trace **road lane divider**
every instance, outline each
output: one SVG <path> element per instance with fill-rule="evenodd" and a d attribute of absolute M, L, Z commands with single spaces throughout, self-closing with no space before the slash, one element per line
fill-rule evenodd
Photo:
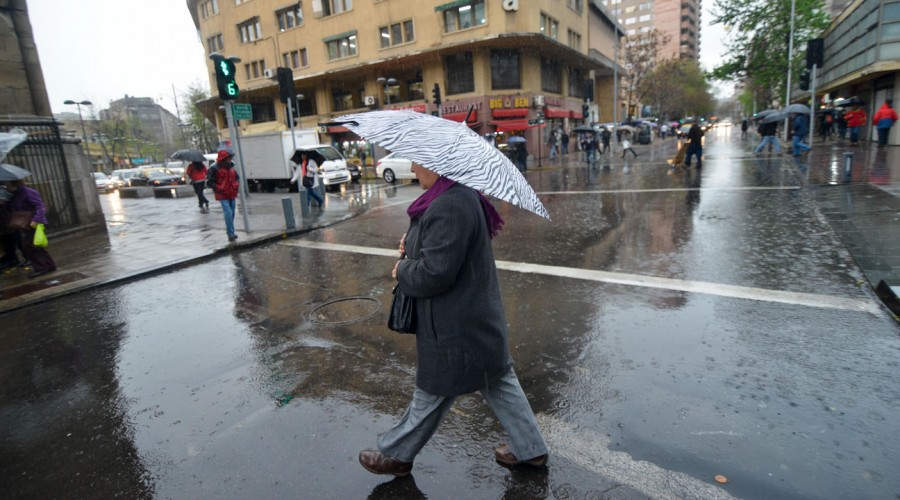
<path fill-rule="evenodd" d="M 883 314 L 881 307 L 874 301 L 863 299 L 748 287 L 699 281 L 693 281 L 625 273 L 517 262 L 503 261 L 497 260 L 496 265 L 499 270 L 528 274 L 532 274 L 623 285 L 705 294 L 717 296 L 829 309 L 863 312 L 875 315 Z M 304 240 L 289 240 L 280 243 L 284 245 L 315 249 L 386 257 L 399 258 L 398 250 Z"/>

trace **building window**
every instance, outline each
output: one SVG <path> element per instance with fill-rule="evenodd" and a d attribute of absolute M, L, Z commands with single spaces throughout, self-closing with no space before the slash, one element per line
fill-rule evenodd
<path fill-rule="evenodd" d="M 261 25 L 258 17 L 256 17 L 239 24 L 237 27 L 239 32 L 240 43 L 242 44 L 259 40 L 262 36 L 261 29 Z"/>
<path fill-rule="evenodd" d="M 486 24 L 486 20 L 484 0 L 474 0 L 468 4 L 443 10 L 444 22 L 444 32 L 449 33 L 481 25 Z"/>
<path fill-rule="evenodd" d="M 282 32 L 295 27 L 301 26 L 303 24 L 302 3 L 298 3 L 298 4 L 275 12 L 276 14 L 279 30 Z"/>
<path fill-rule="evenodd" d="M 445 73 L 447 81 L 447 95 L 469 92 L 475 91 L 474 80 L 474 71 L 472 54 L 470 51 L 457 54 L 445 57 Z"/>
<path fill-rule="evenodd" d="M 274 104 L 272 99 L 267 99 L 263 100 L 250 102 L 252 113 L 252 118 L 251 123 L 258 123 L 275 121 L 276 119 Z"/>
<path fill-rule="evenodd" d="M 301 49 L 292 51 L 283 54 L 283 66 L 295 69 L 309 66 L 306 47 Z"/>
<path fill-rule="evenodd" d="M 354 108 L 353 99 L 353 92 L 340 89 L 332 89 L 333 101 L 333 111 L 344 111 Z"/>
<path fill-rule="evenodd" d="M 567 3 L 568 7 L 580 13 L 582 12 L 583 8 L 583 0 L 567 0 Z"/>
<path fill-rule="evenodd" d="M 253 61 L 249 63 L 244 64 L 246 80 L 256 79 L 264 76 L 266 65 L 264 60 L 259 60 L 257 61 Z"/>
<path fill-rule="evenodd" d="M 581 50 L 581 35 L 574 31 L 568 29 L 568 42 L 569 46 L 577 50 Z"/>
<path fill-rule="evenodd" d="M 200 3 L 199 8 L 200 14 L 203 19 L 205 19 L 218 14 L 219 13 L 218 0 L 206 0 Z"/>
<path fill-rule="evenodd" d="M 651 19 L 651 15 L 647 14 L 645 15 L 641 15 L 639 18 L 639 22 L 649 22 Z"/>
<path fill-rule="evenodd" d="M 555 19 L 545 14 L 541 13 L 540 24 L 540 33 L 553 39 L 558 39 L 558 34 L 559 22 Z"/>
<path fill-rule="evenodd" d="M 542 57 L 541 64 L 541 82 L 542 90 L 548 92 L 561 93 L 562 89 L 561 80 L 562 71 L 559 62 Z"/>
<path fill-rule="evenodd" d="M 397 23 L 387 26 L 380 27 L 379 30 L 381 48 L 386 48 L 397 45 L 414 41 L 414 30 L 412 20 L 408 20 L 401 23 Z"/>
<path fill-rule="evenodd" d="M 355 32 L 347 36 L 343 36 L 335 39 L 326 40 L 326 44 L 329 60 L 333 60 L 357 55 L 357 36 Z"/>
<path fill-rule="evenodd" d="M 245 3 L 250 0 L 234 0 L 234 5 L 239 5 Z"/>
<path fill-rule="evenodd" d="M 352 10 L 352 0 L 321 0 L 318 4 L 314 1 L 313 5 L 314 13 L 317 17 L 325 17 L 342 13 L 347 11 Z M 323 10 L 319 11 L 315 10 L 318 5 Z"/>
<path fill-rule="evenodd" d="M 207 38 L 206 41 L 209 53 L 220 52 L 224 50 L 224 47 L 222 34 L 217 34 Z"/>
<path fill-rule="evenodd" d="M 496 90 L 505 89 L 521 89 L 519 54 L 517 49 L 492 49 L 490 54 L 491 76 L 492 89 Z"/>
<path fill-rule="evenodd" d="M 568 71 L 568 79 L 569 97 L 584 97 L 584 86 L 585 74 L 583 70 L 579 68 L 574 68 L 570 67 Z"/>

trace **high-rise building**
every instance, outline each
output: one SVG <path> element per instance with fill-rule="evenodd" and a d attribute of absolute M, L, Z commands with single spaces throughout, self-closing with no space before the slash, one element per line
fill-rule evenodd
<path fill-rule="evenodd" d="M 593 0 L 322 0 L 288 3 L 281 0 L 187 0 L 187 5 L 208 53 L 240 57 L 236 70 L 240 102 L 250 104 L 253 118 L 239 122 L 242 134 L 250 135 L 285 130 L 288 121 L 275 76 L 277 67 L 291 68 L 293 81 L 294 113 L 304 130 L 342 114 L 377 109 L 411 109 L 461 121 L 468 115 L 468 124 L 478 133 L 506 132 L 523 133 L 536 145 L 539 132 L 529 123 L 542 117 L 549 125 L 571 127 L 585 121 L 611 121 L 615 39 L 623 33 L 606 8 Z M 215 97 L 198 105 L 219 127 L 221 135 L 228 136 L 220 100 Z M 354 138 L 341 126 L 318 131 L 320 142 L 339 142 Z M 209 61 L 210 88 L 217 89 L 213 65 Z M 437 104 L 435 88 L 442 99 Z M 590 116 L 584 117 L 585 104 Z"/>
<path fill-rule="evenodd" d="M 658 59 L 682 58 L 699 59 L 700 39 L 701 0 L 604 0 L 600 2 L 610 10 L 629 36 L 636 35 L 655 29 L 669 36 L 669 41 L 658 51 Z"/>

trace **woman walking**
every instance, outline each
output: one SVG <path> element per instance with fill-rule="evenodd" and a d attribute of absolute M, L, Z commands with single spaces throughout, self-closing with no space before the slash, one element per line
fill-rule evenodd
<path fill-rule="evenodd" d="M 323 207 L 324 201 L 317 191 L 318 183 L 317 175 L 318 169 L 317 163 L 309 157 L 309 151 L 300 150 L 299 159 L 296 153 L 291 159 L 297 166 L 294 175 L 289 182 L 294 183 L 301 179 L 302 185 L 307 191 L 307 206 L 311 206 L 311 197 L 316 199 L 319 208 Z"/>
<path fill-rule="evenodd" d="M 203 192 L 206 186 L 207 176 L 207 167 L 201 162 L 192 162 L 188 167 L 185 172 L 189 179 L 195 191 L 198 201 L 201 213 L 209 213 L 209 200 L 204 196 Z"/>
<path fill-rule="evenodd" d="M 37 224 L 47 224 L 45 205 L 38 191 L 25 185 L 23 180 L 16 181 L 8 181 L 4 183 L 7 190 L 12 194 L 12 198 L 8 201 L 10 210 L 16 212 L 26 211 L 32 213 L 29 227 L 19 230 L 19 242 L 20 248 L 26 260 L 32 263 L 33 272 L 28 277 L 38 277 L 56 270 L 58 266 L 45 248 L 35 246 L 34 241 Z"/>

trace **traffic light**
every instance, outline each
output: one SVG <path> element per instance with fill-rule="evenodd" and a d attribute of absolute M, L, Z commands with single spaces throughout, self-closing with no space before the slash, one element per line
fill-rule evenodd
<path fill-rule="evenodd" d="M 822 69 L 824 61 L 824 39 L 820 38 L 809 40 L 807 46 L 807 56 L 806 63 L 807 69 L 816 66 Z"/>
<path fill-rule="evenodd" d="M 585 121 L 586 119 L 586 124 L 589 119 L 589 106 L 587 103 L 583 103 L 582 106 L 582 114 Z"/>
<path fill-rule="evenodd" d="M 804 70 L 800 75 L 799 80 L 799 87 L 801 90 L 808 91 L 810 88 L 810 74 L 808 70 Z"/>
<path fill-rule="evenodd" d="M 294 88 L 293 79 L 293 71 L 289 68 L 279 67 L 276 69 L 277 73 L 277 79 L 279 86 L 279 97 L 281 102 L 285 103 L 293 98 L 296 93 Z"/>
<path fill-rule="evenodd" d="M 434 103 L 439 106 L 440 106 L 442 102 L 441 99 L 441 95 L 440 88 L 438 83 L 435 83 L 434 86 L 432 93 L 434 99 Z"/>
<path fill-rule="evenodd" d="M 214 61 L 219 97 L 223 100 L 235 100 L 239 94 L 239 88 L 235 80 L 235 65 L 231 60 L 224 58 L 219 58 Z"/>

